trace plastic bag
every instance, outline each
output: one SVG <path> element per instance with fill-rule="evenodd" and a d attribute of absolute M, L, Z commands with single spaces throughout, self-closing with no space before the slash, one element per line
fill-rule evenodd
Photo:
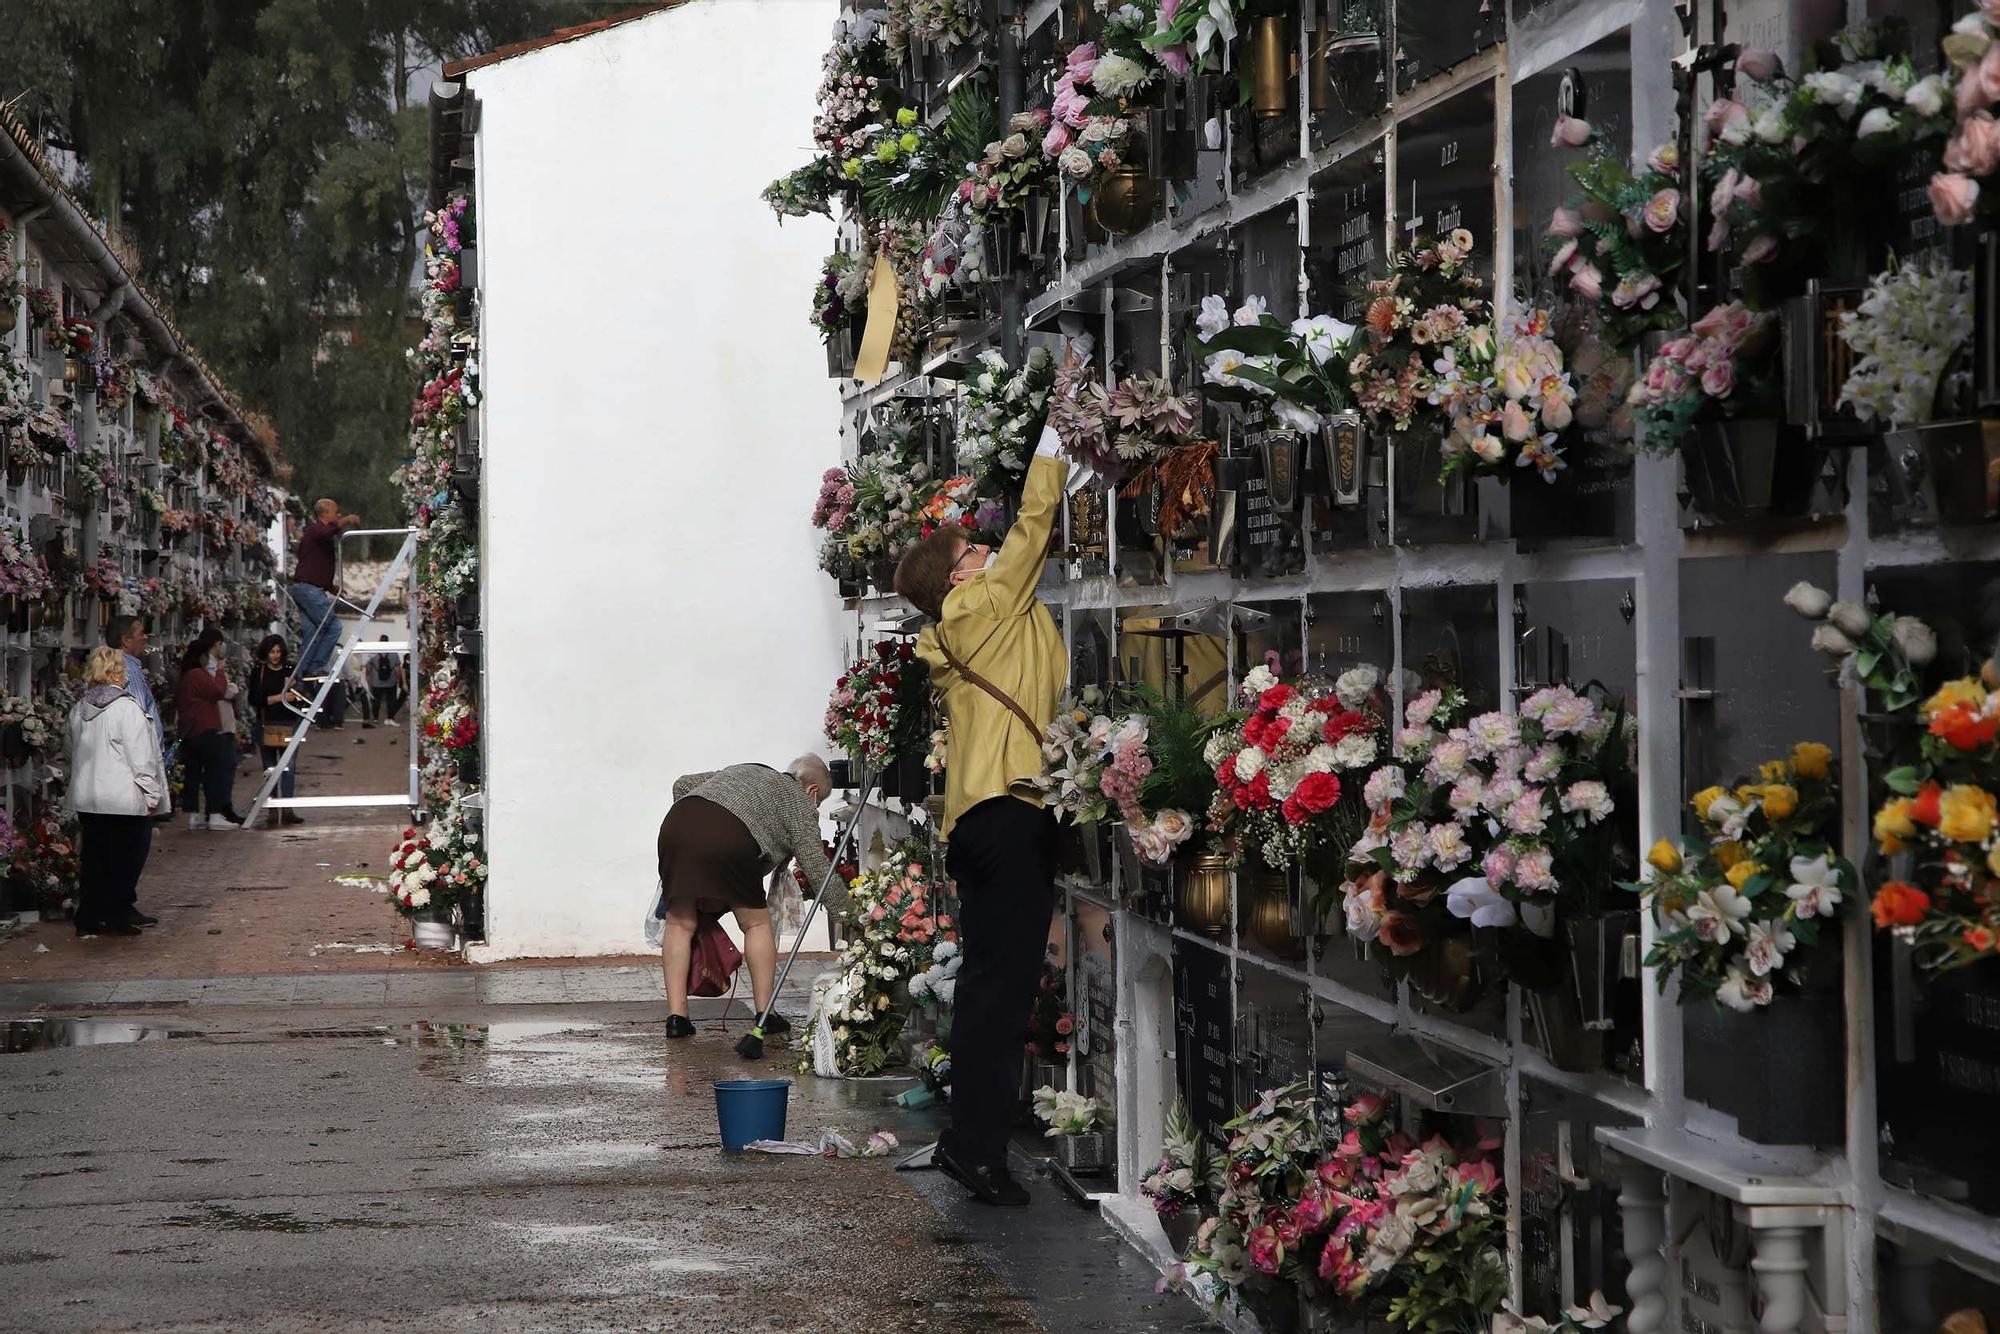
<path fill-rule="evenodd" d="M 644 936 L 650 948 L 654 950 L 661 950 L 663 941 L 665 911 L 664 898 L 664 887 L 656 883 L 656 895 L 646 915 L 643 927 Z"/>

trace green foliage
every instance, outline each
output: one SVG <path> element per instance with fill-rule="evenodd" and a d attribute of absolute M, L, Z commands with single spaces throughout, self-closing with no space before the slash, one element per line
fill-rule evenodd
<path fill-rule="evenodd" d="M 945 122 L 936 130 L 917 128 L 920 146 L 914 154 L 898 160 L 893 171 L 867 170 L 863 177 L 863 193 L 869 215 L 876 220 L 929 223 L 935 220 L 966 173 L 968 164 L 977 160 L 998 131 L 996 104 L 983 78 L 969 79 L 950 95 Z"/>
<path fill-rule="evenodd" d="M 0 52 L 0 95 L 47 141 L 73 149 L 82 165 L 84 198 L 133 243 L 147 287 L 168 301 L 182 330 L 246 405 L 271 417 L 296 472 L 295 487 L 387 523 L 401 512 L 389 475 L 404 454 L 411 385 L 403 357 L 420 269 L 428 155 L 421 71 L 620 9 L 606 0 L 190 0 L 169 6 L 146 0 L 10 0 Z"/>
<path fill-rule="evenodd" d="M 1215 776 L 1203 757 L 1203 748 L 1217 723 L 1183 699 L 1170 700 L 1154 687 L 1141 684 L 1127 687 L 1126 694 L 1135 712 L 1144 714 L 1148 721 L 1146 748 L 1154 766 L 1141 786 L 1142 803 L 1148 811 L 1176 808 L 1198 815 L 1206 810 L 1216 790 Z"/>

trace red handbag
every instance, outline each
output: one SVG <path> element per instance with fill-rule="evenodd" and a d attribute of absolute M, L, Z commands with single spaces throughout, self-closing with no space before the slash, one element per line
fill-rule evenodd
<path fill-rule="evenodd" d="M 742 956 L 720 923 L 720 915 L 701 914 L 691 948 L 687 991 L 692 996 L 714 997 L 726 994 L 731 988 L 735 974 L 742 963 Z"/>

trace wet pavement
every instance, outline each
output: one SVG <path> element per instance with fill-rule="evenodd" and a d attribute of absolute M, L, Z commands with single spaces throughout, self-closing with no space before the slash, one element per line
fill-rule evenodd
<path fill-rule="evenodd" d="M 745 1063 L 731 1049 L 745 1025 L 707 1023 L 692 1043 L 666 1042 L 654 1003 L 490 1003 L 471 998 L 414 1009 L 262 1003 L 158 1005 L 138 1013 L 14 1012 L 0 1030 L 0 1267 L 8 1287 L 0 1329 L 371 1329 L 950 1330 L 1184 1330 L 1210 1327 L 1186 1299 L 1154 1293 L 1155 1272 L 1095 1215 L 1040 1179 L 1028 1211 L 979 1207 L 936 1173 L 895 1173 L 892 1161 L 725 1155 L 719 1148 L 711 1080 L 791 1074 L 788 1052 Z M 915 1148 L 935 1124 L 888 1101 L 905 1083 L 800 1079 L 791 1093 L 789 1134 L 804 1139 L 834 1127 L 855 1141 L 886 1128 Z"/>

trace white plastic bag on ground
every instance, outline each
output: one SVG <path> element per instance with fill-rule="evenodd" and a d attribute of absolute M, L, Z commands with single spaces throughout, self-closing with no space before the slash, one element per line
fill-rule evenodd
<path fill-rule="evenodd" d="M 836 1046 L 831 1024 L 825 1012 L 816 1006 L 811 1038 L 814 1074 L 823 1077 L 837 1077 L 841 1075 L 836 1058 Z"/>

